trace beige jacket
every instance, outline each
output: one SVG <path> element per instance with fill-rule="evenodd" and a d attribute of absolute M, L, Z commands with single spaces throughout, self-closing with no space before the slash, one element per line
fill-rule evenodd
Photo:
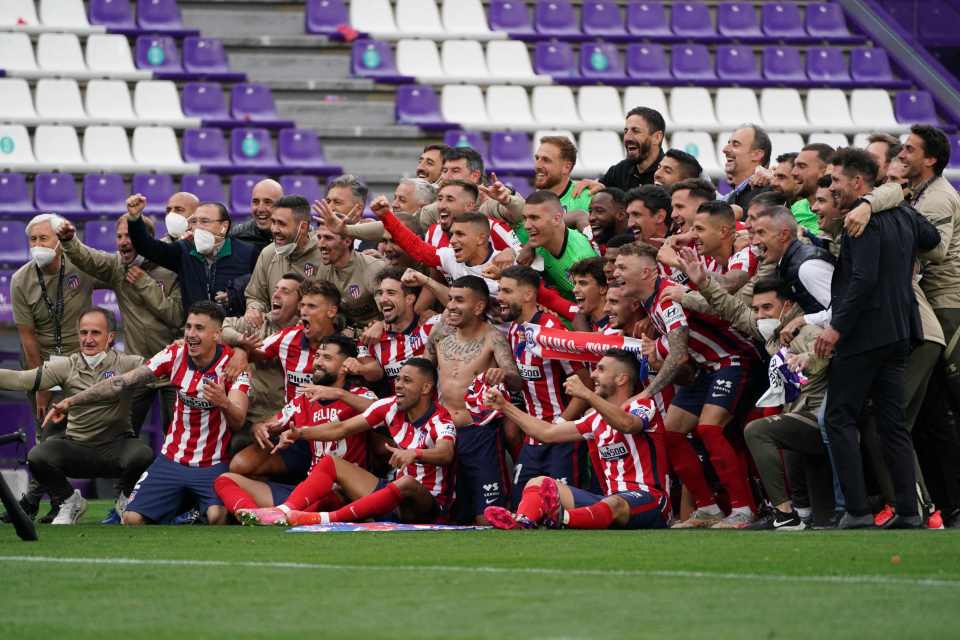
<path fill-rule="evenodd" d="M 934 250 L 920 255 L 924 273 L 920 284 L 926 294 L 931 306 L 935 309 L 960 309 L 960 196 L 946 178 L 941 176 L 932 180 L 913 204 L 916 209 L 925 215 L 940 233 L 940 243 Z"/>
<path fill-rule="evenodd" d="M 275 360 L 267 363 L 257 363 L 252 365 L 250 402 L 246 420 L 252 424 L 264 421 L 270 418 L 283 407 L 286 401 L 284 372 L 279 361 Z M 241 317 L 230 317 L 225 319 L 221 335 L 222 342 L 231 346 L 236 346 L 243 335 L 254 335 L 262 339 L 285 328 L 270 321 L 268 315 L 258 328 L 252 327 Z"/>
<path fill-rule="evenodd" d="M 264 313 L 270 310 L 273 289 L 285 273 L 295 272 L 308 277 L 314 276 L 321 265 L 320 250 L 315 235 L 311 233 L 304 249 L 297 249 L 287 257 L 278 255 L 274 243 L 268 244 L 261 252 L 245 291 L 246 300 L 248 308 L 255 308 Z"/>

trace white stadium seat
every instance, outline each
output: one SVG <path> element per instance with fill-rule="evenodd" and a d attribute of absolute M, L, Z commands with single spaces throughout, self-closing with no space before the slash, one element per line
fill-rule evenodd
<path fill-rule="evenodd" d="M 865 149 L 869 143 L 869 138 L 870 134 L 866 133 L 859 133 L 854 136 L 852 146 Z"/>
<path fill-rule="evenodd" d="M 30 38 L 26 33 L 0 33 L 0 67 L 4 68 L 8 74 L 16 74 L 33 75 L 37 73 L 38 68 Z"/>
<path fill-rule="evenodd" d="M 487 88 L 486 95 L 486 108 L 490 126 L 494 128 L 507 129 L 529 130 L 534 128 L 536 124 L 531 111 L 528 93 L 524 87 L 512 85 L 495 85 Z"/>
<path fill-rule="evenodd" d="M 761 117 L 767 129 L 794 130 L 805 130 L 809 127 L 799 93 L 796 89 L 778 89 L 763 89 L 760 98 Z"/>
<path fill-rule="evenodd" d="M 883 131 L 898 132 L 907 130 L 906 125 L 899 124 L 895 118 L 891 99 L 888 91 L 880 89 L 854 89 L 851 93 L 850 102 L 851 116 L 856 127 L 866 131 L 874 131 L 879 130 Z"/>
<path fill-rule="evenodd" d="M 551 137 L 562 136 L 567 138 L 575 145 L 578 143 L 572 131 L 564 129 L 541 129 L 535 131 L 532 138 L 533 152 L 535 154 L 542 138 L 547 137 Z"/>
<path fill-rule="evenodd" d="M 812 89 L 807 93 L 806 104 L 807 120 L 818 129 L 833 131 L 846 131 L 853 128 L 853 122 L 850 116 L 849 106 L 844 91 L 837 89 Z"/>
<path fill-rule="evenodd" d="M 36 128 L 34 136 L 34 151 L 38 163 L 60 166 L 83 166 L 85 162 L 81 151 L 76 129 L 72 126 L 58 125 L 41 125 Z"/>
<path fill-rule="evenodd" d="M 398 71 L 401 75 L 416 77 L 423 82 L 443 82 L 445 78 L 443 72 L 437 47 L 435 42 L 431 40 L 409 40 L 405 39 L 398 41 L 396 49 L 396 60 Z"/>
<path fill-rule="evenodd" d="M 604 86 L 586 86 L 579 89 L 577 99 L 578 111 L 585 126 L 592 126 L 600 128 L 608 128 L 618 131 L 623 127 L 624 120 L 622 109 L 622 101 L 616 88 Z"/>
<path fill-rule="evenodd" d="M 573 172 L 575 176 L 582 176 L 595 177 L 601 175 L 611 166 L 621 161 L 625 155 L 620 137 L 615 131 L 603 130 L 589 130 L 581 133 L 579 139 L 580 143 L 578 147 L 578 160 Z"/>
<path fill-rule="evenodd" d="M 84 124 L 87 120 L 87 115 L 84 109 L 77 80 L 72 79 L 41 79 L 37 81 L 35 94 L 37 113 L 40 118 L 46 121 L 62 124 Z"/>
<path fill-rule="evenodd" d="M 24 122 L 29 121 L 34 121 L 37 117 L 30 88 L 26 80 L 21 78 L 0 78 L 0 96 L 4 96 L 0 103 L 0 121 Z"/>
<path fill-rule="evenodd" d="M 717 130 L 719 126 L 714 112 L 713 103 L 707 89 L 699 87 L 681 87 L 672 89 L 670 97 L 670 111 L 675 128 L 692 129 L 711 131 Z"/>
<path fill-rule="evenodd" d="M 407 36 L 428 37 L 441 36 L 445 33 L 436 4 L 433 0 L 397 0 L 395 10 L 397 30 L 403 35 Z"/>
<path fill-rule="evenodd" d="M 641 106 L 648 107 L 659 111 L 664 118 L 667 130 L 671 130 L 674 126 L 663 89 L 656 87 L 640 87 L 634 86 L 626 88 L 623 97 L 623 111 L 624 115 L 634 108 Z"/>
<path fill-rule="evenodd" d="M 39 14 L 40 22 L 46 27 L 53 27 L 65 29 L 86 29 L 90 27 L 83 0 L 39 0 Z"/>
<path fill-rule="evenodd" d="M 138 118 L 143 121 L 159 123 L 182 123 L 184 117 L 176 84 L 172 81 L 157 80 L 159 81 L 141 81 L 137 83 L 134 92 L 134 107 Z"/>
<path fill-rule="evenodd" d="M 717 161 L 717 151 L 712 138 L 708 133 L 700 131 L 695 132 L 685 131 L 679 131 L 672 134 L 669 146 L 688 152 L 696 158 L 701 165 L 705 174 L 715 176 L 722 174 L 722 168 Z"/>
<path fill-rule="evenodd" d="M 441 111 L 445 120 L 458 123 L 466 127 L 484 128 L 488 123 L 483 94 L 480 88 L 475 85 L 445 85 L 441 93 Z"/>
<path fill-rule="evenodd" d="M 128 40 L 125 36 L 117 34 L 94 34 L 87 37 L 86 58 L 88 68 L 93 72 L 112 75 L 129 74 L 136 72 Z"/>
<path fill-rule="evenodd" d="M 486 82 L 489 78 L 483 47 L 477 40 L 445 40 L 441 45 L 441 62 L 444 74 L 448 78 L 463 82 Z"/>
<path fill-rule="evenodd" d="M 368 33 L 376 37 L 387 37 L 396 36 L 398 32 L 394 18 L 390 0 L 350 0 L 350 23 L 353 28 L 361 32 Z"/>
<path fill-rule="evenodd" d="M 761 117 L 759 105 L 756 94 L 752 89 L 744 88 L 718 88 L 716 95 L 716 113 L 717 119 L 722 127 L 736 127 L 743 123 L 749 122 L 762 125 L 763 121 Z"/>
<path fill-rule="evenodd" d="M 488 42 L 486 50 L 486 57 L 487 67 L 492 81 L 519 84 L 550 84 L 553 80 L 548 76 L 534 74 L 528 50 L 524 42 L 516 40 L 496 40 Z"/>
<path fill-rule="evenodd" d="M 447 35 L 462 37 L 467 37 L 483 40 L 504 36 L 490 30 L 487 23 L 487 18 L 481 0 L 443 0 L 441 11 L 444 29 Z"/>
<path fill-rule="evenodd" d="M 37 25 L 39 21 L 33 0 L 3 0 L 0 4 L 0 26 L 6 27 L 9 26 L 26 25 L 33 26 Z"/>
<path fill-rule="evenodd" d="M 113 170 L 120 170 L 133 167 L 133 160 L 130 151 L 129 141 L 125 129 L 119 126 L 108 126 L 96 125 L 87 127 L 83 136 L 83 154 L 88 164 Z"/>
<path fill-rule="evenodd" d="M 37 61 L 40 69 L 44 71 L 62 76 L 87 76 L 87 69 L 78 37 L 74 34 L 64 33 L 41 33 L 37 41 Z"/>
<path fill-rule="evenodd" d="M 140 126 L 133 131 L 133 156 L 141 170 L 148 169 L 180 173 L 198 170 L 195 165 L 185 164 L 182 159 L 176 136 L 172 128 L 163 126 Z"/>
<path fill-rule="evenodd" d="M 538 86 L 533 88 L 532 95 L 532 111 L 537 124 L 542 127 L 566 129 L 579 129 L 583 127 L 577 111 L 572 90 L 566 86 Z"/>
<path fill-rule="evenodd" d="M 118 124 L 131 124 L 138 119 L 133 110 L 130 94 L 126 82 L 121 80 L 109 80 L 95 79 L 87 83 L 85 100 L 87 116 L 93 121 Z"/>
<path fill-rule="evenodd" d="M 803 138 L 799 133 L 779 133 L 775 132 L 769 134 L 772 148 L 771 159 L 773 161 L 780 155 L 789 152 L 799 152 L 801 148 L 805 145 Z"/>
<path fill-rule="evenodd" d="M 0 140 L 5 140 L 6 144 L 0 145 L 0 167 L 17 167 L 25 165 L 33 165 L 36 161 L 26 127 L 21 124 L 0 124 Z"/>
<path fill-rule="evenodd" d="M 849 146 L 849 141 L 846 135 L 839 133 L 816 132 L 811 134 L 807 141 L 808 144 L 821 143 L 826 144 L 836 149 Z"/>

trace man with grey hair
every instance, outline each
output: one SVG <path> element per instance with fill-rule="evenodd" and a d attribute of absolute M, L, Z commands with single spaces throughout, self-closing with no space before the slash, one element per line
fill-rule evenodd
<path fill-rule="evenodd" d="M 405 213 L 417 216 L 421 208 L 434 202 L 437 196 L 437 190 L 435 186 L 421 178 L 402 178 L 396 187 L 392 204 L 392 208 L 395 213 Z"/>
<path fill-rule="evenodd" d="M 254 185 L 251 195 L 251 220 L 235 226 L 230 230 L 230 236 L 253 245 L 258 253 L 273 241 L 273 234 L 271 230 L 271 218 L 273 209 L 276 203 L 284 194 L 280 183 L 272 179 L 264 179 Z"/>
<path fill-rule="evenodd" d="M 724 170 L 728 181 L 734 189 L 723 198 L 732 205 L 739 205 L 744 212 L 748 209 L 750 202 L 754 196 L 769 189 L 769 187 L 759 187 L 754 185 L 751 180 L 759 167 L 768 168 L 772 153 L 772 144 L 769 136 L 763 128 L 755 124 L 748 123 L 742 125 L 733 132 L 722 150 L 725 159 Z"/>

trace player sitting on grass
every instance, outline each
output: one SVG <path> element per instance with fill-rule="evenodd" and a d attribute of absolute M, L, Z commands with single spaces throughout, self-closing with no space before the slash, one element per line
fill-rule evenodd
<path fill-rule="evenodd" d="M 313 362 L 313 385 L 303 385 L 301 394 L 284 406 L 271 421 L 254 424 L 252 434 L 258 446 L 267 453 L 275 446 L 270 437 L 289 428 L 338 423 L 360 414 L 370 406 L 377 397 L 366 388 L 348 384 L 347 371 L 343 366 L 346 359 L 357 357 L 357 347 L 352 339 L 340 335 L 323 338 Z M 236 473 L 226 473 L 216 479 L 213 486 L 229 512 L 260 507 L 270 507 L 283 503 L 294 489 L 294 485 L 271 481 L 258 481 Z M 336 441 L 310 441 L 313 464 L 324 456 L 334 455 L 364 468 L 367 462 L 367 433 L 358 433 Z"/>
<path fill-rule="evenodd" d="M 565 389 L 570 396 L 584 399 L 593 407 L 579 420 L 550 423 L 539 420 L 517 408 L 499 392 L 490 389 L 484 396 L 485 404 L 500 411 L 528 434 L 545 443 L 571 442 L 587 439 L 606 495 L 602 496 L 560 483 L 548 476 L 539 476 L 526 484 L 516 514 L 500 507 L 490 507 L 485 510 L 485 518 L 499 529 L 533 528 L 541 524 L 552 528 L 609 529 L 665 528 L 669 511 L 669 498 L 664 490 L 666 464 L 662 442 L 663 424 L 652 400 L 632 397 L 640 375 L 638 362 L 633 354 L 621 349 L 609 349 L 591 373 L 596 391 L 590 391 L 575 375 L 567 379 Z"/>
<path fill-rule="evenodd" d="M 360 521 L 385 516 L 409 523 L 432 523 L 444 515 L 452 498 L 456 430 L 446 410 L 436 404 L 437 373 L 433 363 L 417 356 L 404 364 L 395 380 L 395 395 L 375 402 L 362 414 L 341 423 L 290 429 L 284 433 L 278 448 L 288 446 L 300 439 L 325 442 L 340 440 L 384 425 L 396 446 L 386 446 L 391 455 L 390 463 L 396 470 L 396 480 L 382 480 L 359 466 L 334 455 L 323 456 L 316 464 L 307 479 L 298 485 L 283 504 L 276 508 L 239 510 L 236 515 L 245 524 L 294 525 Z M 336 483 L 352 503 L 332 512 L 311 512 L 303 510 L 328 498 Z"/>

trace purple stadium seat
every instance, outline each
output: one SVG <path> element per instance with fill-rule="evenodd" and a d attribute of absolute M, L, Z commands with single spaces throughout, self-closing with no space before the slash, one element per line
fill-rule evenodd
<path fill-rule="evenodd" d="M 166 35 L 139 36 L 136 41 L 135 61 L 138 68 L 143 70 L 178 73 L 182 71 L 180 55 L 173 37 Z"/>
<path fill-rule="evenodd" d="M 756 12 L 752 3 L 738 2 L 721 2 L 717 8 L 717 28 L 720 35 L 733 38 L 758 38 L 762 36 Z"/>
<path fill-rule="evenodd" d="M 541 35 L 556 37 L 578 37 L 582 34 L 576 19 L 576 15 L 569 0 L 538 0 L 534 8 L 534 29 Z"/>
<path fill-rule="evenodd" d="M 583 3 L 581 7 L 581 23 L 583 33 L 589 36 L 600 37 L 622 37 L 626 35 L 626 31 L 623 17 L 616 3 L 610 0 L 596 0 Z"/>
<path fill-rule="evenodd" d="M 799 52 L 796 48 L 783 46 L 765 47 L 763 54 L 763 71 L 765 79 L 786 83 L 805 83 L 807 78 L 803 69 Z"/>
<path fill-rule="evenodd" d="M 115 221 L 91 221 L 84 224 L 83 229 L 83 243 L 91 248 L 107 252 L 112 252 L 116 251 L 116 238 Z"/>
<path fill-rule="evenodd" d="M 183 39 L 183 62 L 184 70 L 192 73 L 203 74 L 221 74 L 229 72 L 229 65 L 226 53 L 221 41 L 215 38 L 193 37 L 188 37 Z"/>
<path fill-rule="evenodd" d="M 112 312 L 117 317 L 119 317 L 119 309 L 114 291 L 107 289 L 95 289 L 92 293 L 92 305 L 102 307 Z M 72 482 L 76 483 L 78 481 L 75 480 Z"/>
<path fill-rule="evenodd" d="M 263 175 L 247 174 L 232 176 L 230 184 L 230 208 L 231 214 L 242 215 L 249 215 L 250 211 L 252 192 L 253 187 L 260 181 L 267 177 Z"/>
<path fill-rule="evenodd" d="M 28 186 L 25 175 L 20 173 L 2 173 L 0 177 L 0 212 L 9 213 L 33 214 L 35 210 L 30 198 Z"/>
<path fill-rule="evenodd" d="M 330 36 L 338 33 L 338 27 L 350 24 L 349 12 L 345 2 L 341 0 L 307 0 L 305 12 L 305 28 L 306 32 L 326 35 Z"/>
<path fill-rule="evenodd" d="M 472 148 L 480 154 L 484 161 L 485 166 L 490 164 L 488 154 L 488 146 L 482 134 L 478 132 L 471 132 L 460 130 L 447 130 L 444 136 L 444 143 L 452 147 L 467 147 Z"/>
<path fill-rule="evenodd" d="M 408 85 L 398 87 L 395 102 L 395 118 L 398 124 L 405 124 L 414 125 L 429 129 L 433 128 L 440 129 L 450 128 L 455 125 L 446 122 L 440 112 L 438 95 L 430 85 Z"/>
<path fill-rule="evenodd" d="M 501 176 L 497 175 L 505 185 L 515 190 L 520 195 L 526 199 L 534 190 L 530 180 L 528 177 L 515 175 L 507 175 Z"/>
<path fill-rule="evenodd" d="M 533 65 L 535 73 L 550 76 L 556 79 L 569 79 L 579 77 L 572 47 L 569 43 L 560 41 L 537 42 L 535 47 Z"/>
<path fill-rule="evenodd" d="M 534 36 L 535 32 L 533 27 L 529 8 L 524 0 L 490 0 L 488 14 L 490 29 L 494 31 L 505 31 L 512 37 Z"/>
<path fill-rule="evenodd" d="M 0 262 L 18 267 L 22 265 L 29 257 L 28 243 L 25 234 L 25 222 L 5 220 L 0 222 Z"/>
<path fill-rule="evenodd" d="M 813 37 L 834 39 L 839 38 L 847 38 L 851 36 L 845 20 L 842 7 L 836 3 L 812 3 L 807 5 L 806 10 L 805 24 L 807 33 Z"/>
<path fill-rule="evenodd" d="M 807 49 L 806 57 L 806 73 L 810 81 L 833 84 L 844 84 L 850 82 L 850 76 L 847 66 L 847 61 L 841 49 L 832 47 L 815 47 Z"/>
<path fill-rule="evenodd" d="M 491 170 L 507 173 L 515 173 L 523 175 L 530 175 L 533 171 L 533 165 L 532 150 L 530 138 L 527 134 L 519 132 L 493 132 L 490 137 L 490 158 Z"/>
<path fill-rule="evenodd" d="M 950 145 L 951 151 L 948 166 L 952 168 L 956 168 L 960 167 L 960 135 L 950 136 Z"/>
<path fill-rule="evenodd" d="M 583 79 L 612 81 L 625 79 L 625 74 L 622 61 L 616 45 L 607 43 L 584 43 L 580 49 L 579 68 Z"/>
<path fill-rule="evenodd" d="M 137 0 L 137 24 L 144 31 L 179 31 L 183 29 L 181 14 L 176 0 Z"/>
<path fill-rule="evenodd" d="M 704 81 L 715 80 L 716 76 L 707 46 L 700 44 L 677 44 L 672 48 L 671 61 L 671 68 L 673 76 L 678 80 L 697 81 Z"/>
<path fill-rule="evenodd" d="M 320 199 L 324 194 L 317 177 L 312 175 L 286 175 L 279 178 L 279 181 L 283 189 L 284 194 L 295 194 L 300 195 L 307 199 L 310 203 Z"/>
<path fill-rule="evenodd" d="M 761 10 L 763 32 L 768 36 L 779 38 L 805 38 L 807 34 L 804 29 L 799 9 L 796 3 L 764 3 Z"/>
<path fill-rule="evenodd" d="M 629 77 L 651 82 L 668 81 L 673 79 L 667 64 L 663 45 L 656 43 L 632 43 L 627 46 L 626 61 L 626 72 Z"/>
<path fill-rule="evenodd" d="M 708 7 L 703 3 L 673 3 L 671 13 L 671 21 L 672 31 L 674 35 L 690 38 L 710 38 L 716 35 Z"/>
<path fill-rule="evenodd" d="M 718 46 L 716 50 L 716 68 L 717 76 L 722 80 L 737 82 L 755 82 L 761 80 L 760 70 L 752 47 L 741 45 L 737 46 L 729 45 L 727 46 Z"/>
<path fill-rule="evenodd" d="M 147 201 L 145 212 L 151 215 L 161 214 L 165 212 L 166 202 L 175 191 L 173 179 L 169 174 L 135 174 L 132 179 L 131 192 L 143 194 Z"/>
<path fill-rule="evenodd" d="M 231 91 L 231 114 L 234 119 L 246 122 L 277 121 L 278 117 L 274 100 L 270 89 L 262 84 L 246 83 L 234 85 Z"/>
<path fill-rule="evenodd" d="M 12 306 L 11 280 L 14 272 L 10 270 L 0 271 L 0 324 L 11 325 L 14 323 Z M 12 419 L 13 417 L 10 411 L 11 407 L 5 404 L 0 409 L 5 417 L 4 426 L 0 426 L 4 432 L 16 430 L 17 425 Z M 5 449 L 11 445 L 0 447 L 0 457 L 6 457 L 6 453 Z M 13 427 L 9 429 L 5 426 L 10 425 Z M 14 455 L 11 450 L 10 456 Z"/>
<path fill-rule="evenodd" d="M 128 0 L 88 0 L 88 13 L 90 25 L 99 25 L 111 29 L 132 29 L 134 25 L 134 17 L 131 4 Z"/>
<path fill-rule="evenodd" d="M 126 211 L 125 203 L 127 195 L 127 190 L 122 176 L 118 174 L 87 174 L 83 180 L 83 200 L 87 211 L 120 215 Z"/>
<path fill-rule="evenodd" d="M 662 2 L 638 2 L 634 1 L 627 6 L 626 28 L 631 35 L 663 38 L 673 35 L 667 20 L 665 8 Z"/>
<path fill-rule="evenodd" d="M 202 202 L 224 202 L 224 189 L 220 177 L 213 174 L 200 174 L 198 175 L 184 175 L 181 182 L 181 191 L 188 192 L 193 194 Z"/>
<path fill-rule="evenodd" d="M 312 173 L 335 175 L 342 173 L 342 168 L 327 162 L 322 146 L 315 131 L 307 129 L 298 129 L 291 128 L 280 130 L 278 134 L 278 157 L 281 164 L 297 168 L 297 170 L 308 170 Z"/>
<path fill-rule="evenodd" d="M 225 166 L 230 164 L 227 147 L 223 130 L 218 128 L 201 128 L 197 129 L 188 129 L 183 132 L 182 145 L 182 151 L 185 163 L 197 163 L 208 166 Z"/>
<path fill-rule="evenodd" d="M 363 39 L 353 42 L 351 56 L 351 74 L 358 77 L 366 77 L 387 82 L 398 83 L 403 81 L 410 82 L 411 78 L 399 75 L 393 51 L 389 43 L 382 41 Z"/>
<path fill-rule="evenodd" d="M 231 120 L 227 110 L 226 100 L 221 85 L 215 82 L 189 82 L 184 85 L 181 94 L 181 101 L 183 113 L 187 117 L 199 118 L 205 121 L 226 121 Z"/>
<path fill-rule="evenodd" d="M 914 124 L 918 123 L 929 124 L 940 124 L 931 95 L 925 91 L 901 91 L 896 94 L 894 104 L 895 117 L 900 124 Z"/>
<path fill-rule="evenodd" d="M 36 207 L 39 211 L 62 213 L 83 211 L 75 179 L 71 174 L 51 173 L 40 173 L 35 176 L 34 183 L 34 196 Z"/>
<path fill-rule="evenodd" d="M 276 153 L 268 130 L 263 128 L 236 128 L 231 133 L 231 159 L 234 165 L 246 167 L 275 167 L 277 163 Z"/>
<path fill-rule="evenodd" d="M 0 426 L 0 433 L 6 434 L 14 432 L 22 428 L 28 436 L 25 444 L 15 442 L 0 446 L 0 457 L 12 460 L 23 457 L 26 451 L 33 447 L 35 442 L 35 429 L 31 406 L 26 400 L 11 401 L 7 399 L 0 407 L 0 411 L 5 418 Z M 3 278 L 6 278 L 5 288 L 9 289 L 9 281 L 13 271 L 6 273 L 0 274 L 0 283 L 4 282 Z M 5 313 L 9 309 L 10 298 L 8 294 L 3 304 Z M 10 310 L 10 319 L 8 324 L 12 324 L 12 310 Z M 16 366 L 11 363 L 8 368 Z"/>
<path fill-rule="evenodd" d="M 858 48 L 851 51 L 850 72 L 853 80 L 859 84 L 873 85 L 893 82 L 893 76 L 886 51 L 879 48 Z"/>

